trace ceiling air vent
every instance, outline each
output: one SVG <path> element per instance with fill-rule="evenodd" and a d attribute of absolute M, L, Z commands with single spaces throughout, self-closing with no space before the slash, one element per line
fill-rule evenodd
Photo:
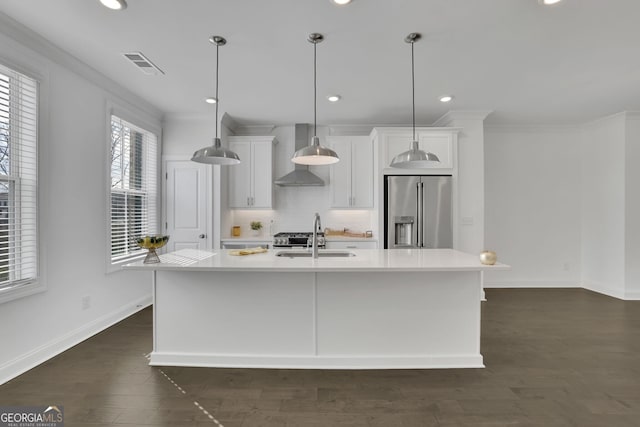
<path fill-rule="evenodd" d="M 165 73 L 154 64 L 146 57 L 140 52 L 134 52 L 132 53 L 124 53 L 123 55 L 139 69 L 145 74 L 150 75 L 158 75 Z"/>

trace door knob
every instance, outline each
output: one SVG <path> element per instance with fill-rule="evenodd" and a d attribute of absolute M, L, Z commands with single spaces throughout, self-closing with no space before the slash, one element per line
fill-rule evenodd
<path fill-rule="evenodd" d="M 206 238 L 206 234 L 201 234 L 198 236 L 201 240 L 202 239 Z"/>

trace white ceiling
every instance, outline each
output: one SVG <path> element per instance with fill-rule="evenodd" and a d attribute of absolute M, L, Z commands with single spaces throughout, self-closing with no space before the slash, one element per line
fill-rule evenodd
<path fill-rule="evenodd" d="M 279 124 L 313 121 L 313 46 L 305 40 L 310 32 L 322 32 L 327 39 L 318 46 L 319 124 L 407 124 L 411 122 L 410 46 L 402 41 L 409 32 L 421 32 L 424 39 L 415 45 L 417 122 L 428 125 L 448 110 L 494 110 L 488 121 L 496 123 L 533 124 L 577 124 L 624 110 L 640 110 L 639 0 L 566 0 L 558 7 L 542 7 L 537 0 L 354 0 L 350 6 L 337 7 L 328 0 L 128 0 L 128 9 L 117 12 L 105 8 L 96 0 L 0 0 L 0 10 L 169 114 L 208 114 L 214 110 L 202 100 L 214 93 L 215 47 L 207 41 L 211 34 L 226 36 L 228 44 L 220 49 L 220 108 L 244 124 Z M 120 54 L 139 50 L 166 72 L 165 76 L 145 76 Z M 436 98 L 448 92 L 457 96 L 451 105 L 442 105 Z M 344 100 L 332 105 L 324 97 L 330 93 L 339 93 Z"/>

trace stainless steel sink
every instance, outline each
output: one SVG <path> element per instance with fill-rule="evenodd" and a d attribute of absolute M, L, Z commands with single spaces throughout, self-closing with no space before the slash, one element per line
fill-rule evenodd
<path fill-rule="evenodd" d="M 301 257 L 312 258 L 312 252 L 294 251 L 281 251 L 276 253 L 276 256 L 281 257 L 287 257 L 294 258 Z M 319 257 L 352 257 L 356 255 L 352 252 L 344 251 L 323 251 L 318 254 Z"/>

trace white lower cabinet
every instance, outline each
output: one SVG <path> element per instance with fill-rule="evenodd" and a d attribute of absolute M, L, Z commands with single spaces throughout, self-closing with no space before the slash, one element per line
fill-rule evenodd
<path fill-rule="evenodd" d="M 326 249 L 377 249 L 378 246 L 377 241 L 326 241 Z"/>

